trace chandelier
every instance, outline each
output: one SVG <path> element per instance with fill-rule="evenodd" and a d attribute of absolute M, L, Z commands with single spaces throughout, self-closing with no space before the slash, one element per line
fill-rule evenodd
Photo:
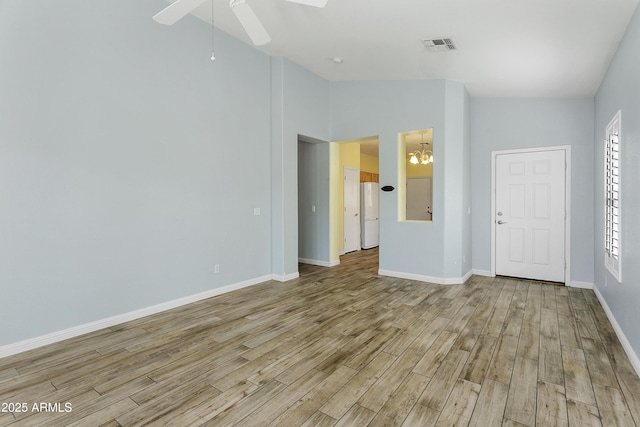
<path fill-rule="evenodd" d="M 425 143 L 423 138 L 424 134 L 421 134 L 422 140 L 421 145 L 421 149 L 410 153 L 409 158 L 410 156 L 409 162 L 412 164 L 421 164 L 425 165 L 429 164 L 433 162 L 433 155 L 432 151 L 425 149 L 425 145 L 428 145 L 428 143 Z"/>

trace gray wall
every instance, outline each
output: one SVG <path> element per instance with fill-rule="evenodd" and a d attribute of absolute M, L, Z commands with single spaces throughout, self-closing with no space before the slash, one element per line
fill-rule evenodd
<path fill-rule="evenodd" d="M 471 98 L 465 90 L 465 101 L 464 105 L 465 111 L 465 121 L 464 125 L 465 133 L 463 142 L 464 146 L 463 153 L 463 210 L 463 221 L 462 225 L 463 229 L 463 245 L 462 252 L 463 256 L 462 273 L 466 274 L 473 266 L 472 241 L 472 210 L 471 212 L 473 187 L 472 178 L 472 164 L 473 162 L 471 144 L 471 115 L 470 111 L 471 105 Z"/>
<path fill-rule="evenodd" d="M 99 1 L 61 0 L 54 2 L 2 1 L 0 17 L 0 282 L 2 293 L 0 346 L 271 273 L 270 222 L 270 59 L 224 33 L 216 32 L 216 63 L 210 61 L 211 26 L 189 16 L 170 28 L 156 23 L 150 17 L 167 4 L 163 1 Z M 260 207 L 262 216 L 253 216 L 253 207 Z M 215 263 L 221 264 L 221 272 L 214 275 Z"/>
<path fill-rule="evenodd" d="M 373 81 L 333 82 L 332 87 L 331 111 L 332 141 L 353 139 L 365 136 L 379 135 L 379 166 L 380 186 L 391 185 L 398 188 L 398 133 L 434 127 L 433 203 L 434 207 L 433 223 L 398 222 L 398 210 L 397 191 L 380 193 L 380 238 L 379 269 L 442 277 L 443 251 L 443 183 L 444 171 L 442 160 L 444 149 L 444 112 L 445 80 L 425 80 L 421 81 Z"/>
<path fill-rule="evenodd" d="M 468 159 L 470 155 L 469 137 L 468 104 L 469 98 L 465 88 L 460 82 L 446 81 L 445 114 L 445 132 L 446 136 L 444 162 L 444 238 L 443 243 L 444 255 L 443 276 L 449 278 L 458 278 L 464 276 L 471 268 L 471 259 L 467 257 L 471 243 L 469 230 L 470 216 L 468 212 L 470 205 L 470 183 L 468 179 L 468 171 L 464 169 L 468 164 Z"/>
<path fill-rule="evenodd" d="M 572 145 L 571 208 L 571 280 L 593 283 L 593 240 L 594 236 L 593 201 L 594 164 L 593 147 L 593 118 L 594 110 L 593 99 L 517 99 L 471 98 L 471 151 L 472 205 L 472 247 L 473 269 L 491 271 L 490 249 L 491 245 L 491 152 L 497 150 L 564 145 Z"/>
<path fill-rule="evenodd" d="M 330 260 L 330 226 L 329 221 L 330 217 L 329 202 L 330 197 L 329 156 L 329 144 L 325 142 L 309 142 L 306 137 L 301 137 L 298 146 L 298 256 L 303 259 L 323 262 L 328 264 Z M 315 208 L 315 212 L 311 210 L 313 205 Z"/>
<path fill-rule="evenodd" d="M 640 355 L 640 312 L 637 305 L 640 300 L 640 225 L 638 221 L 640 215 L 640 78 L 640 9 L 637 9 L 623 39 L 595 98 L 595 133 L 593 149 L 595 156 L 595 180 L 593 204 L 595 215 L 595 236 L 594 241 L 595 251 L 593 261 L 595 268 L 595 285 L 603 296 L 636 353 Z M 604 267 L 604 218 L 603 147 L 606 126 L 617 110 L 621 110 L 621 138 L 622 162 L 621 166 L 622 240 L 622 283 L 618 283 Z"/>
<path fill-rule="evenodd" d="M 461 273 L 462 246 L 470 244 L 463 238 L 462 212 L 464 201 L 464 174 L 463 170 L 467 133 L 467 111 L 468 96 L 463 84 L 442 80 L 422 80 L 418 81 L 368 81 L 336 82 L 332 84 L 331 115 L 332 132 L 331 141 L 344 140 L 375 135 L 379 136 L 379 151 L 380 185 L 392 185 L 398 188 L 398 133 L 434 127 L 433 204 L 433 222 L 398 222 L 398 191 L 380 193 L 380 248 L 379 269 L 442 278 L 458 278 L 467 271 Z"/>
<path fill-rule="evenodd" d="M 298 158 L 297 154 L 299 134 L 320 141 L 330 141 L 330 83 L 305 69 L 283 58 L 274 57 L 272 61 L 272 110 L 271 114 L 272 132 L 272 190 L 274 207 L 272 225 L 272 250 L 273 254 L 272 267 L 274 274 L 286 276 L 297 273 L 298 269 Z M 329 197 L 328 190 L 321 207 L 326 210 L 326 246 L 329 246 Z M 327 178 L 327 191 L 329 172 L 329 144 L 324 144 L 319 148 L 326 151 L 325 173 Z M 327 248 L 326 261 L 330 256 Z"/>

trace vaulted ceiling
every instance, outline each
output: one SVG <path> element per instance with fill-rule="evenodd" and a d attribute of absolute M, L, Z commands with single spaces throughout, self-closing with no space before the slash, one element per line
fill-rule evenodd
<path fill-rule="evenodd" d="M 639 0 L 329 0 L 325 8 L 321 9 L 279 0 L 247 0 L 272 38 L 271 43 L 256 48 L 270 55 L 282 56 L 331 81 L 352 80 L 396 80 L 444 78 L 463 82 L 472 96 L 504 97 L 589 97 L 595 94 L 637 5 Z M 213 0 L 215 27 L 251 44 L 249 39 L 231 10 L 227 0 Z M 424 46 L 423 39 L 452 38 L 457 50 L 432 52 Z M 192 13 L 205 21 L 211 22 L 211 1 L 206 1 Z M 340 64 L 334 63 L 331 59 L 337 57 L 344 61 Z"/>

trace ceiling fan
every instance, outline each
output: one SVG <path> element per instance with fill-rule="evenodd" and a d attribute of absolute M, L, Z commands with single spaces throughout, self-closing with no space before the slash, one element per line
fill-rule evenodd
<path fill-rule="evenodd" d="M 255 45 L 263 45 L 268 43 L 271 39 L 268 33 L 246 0 L 230 0 L 229 5 L 250 38 Z M 176 0 L 176 1 L 152 17 L 157 22 L 166 25 L 172 25 L 183 17 L 208 0 Z M 325 6 L 328 0 L 286 0 L 290 2 L 321 8 Z"/>

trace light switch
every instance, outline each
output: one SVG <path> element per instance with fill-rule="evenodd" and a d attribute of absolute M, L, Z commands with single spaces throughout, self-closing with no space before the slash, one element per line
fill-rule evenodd
<path fill-rule="evenodd" d="M 314 205 L 312 205 L 311 210 L 312 212 L 316 212 L 316 206 Z"/>
<path fill-rule="evenodd" d="M 260 208 L 254 208 L 254 216 L 257 216 L 261 215 Z"/>

